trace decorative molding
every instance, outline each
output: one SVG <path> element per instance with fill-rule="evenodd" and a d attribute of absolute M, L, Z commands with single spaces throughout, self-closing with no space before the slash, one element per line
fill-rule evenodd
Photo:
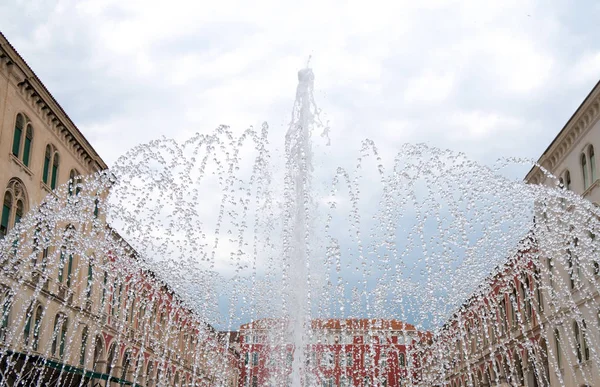
<path fill-rule="evenodd" d="M 538 160 L 538 164 L 549 171 L 553 171 L 563 160 L 567 153 L 571 151 L 573 147 L 593 126 L 600 118 L 600 84 L 599 82 L 584 101 L 579 109 L 575 113 L 547 150 Z M 527 175 L 525 179 L 527 183 L 536 184 L 540 184 L 544 182 L 546 175 L 537 165 Z"/>

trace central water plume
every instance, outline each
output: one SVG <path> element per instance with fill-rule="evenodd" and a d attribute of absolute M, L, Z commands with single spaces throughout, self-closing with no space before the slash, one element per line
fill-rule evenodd
<path fill-rule="evenodd" d="M 285 182 L 285 209 L 283 234 L 284 238 L 284 251 L 286 290 L 287 301 L 284 306 L 289 317 L 289 332 L 294 350 L 294 358 L 292 366 L 292 387 L 301 387 L 302 368 L 305 362 L 305 351 L 310 325 L 310 290 L 311 286 L 310 271 L 310 257 L 312 253 L 311 245 L 314 241 L 313 222 L 314 205 L 312 195 L 312 156 L 311 135 L 316 123 L 315 118 L 317 111 L 313 98 L 314 75 L 311 69 L 307 68 L 298 72 L 298 84 L 291 122 L 285 138 L 286 167 Z"/>

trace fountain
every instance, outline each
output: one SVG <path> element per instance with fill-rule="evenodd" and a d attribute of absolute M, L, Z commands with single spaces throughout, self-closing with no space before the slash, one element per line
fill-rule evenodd
<path fill-rule="evenodd" d="M 1 385 L 280 386 L 391 386 L 594 385 L 597 381 L 600 303 L 598 297 L 598 208 L 569 191 L 556 187 L 530 185 L 504 177 L 501 169 L 515 162 L 507 160 L 492 168 L 475 163 L 462 154 L 419 145 L 402 145 L 389 168 L 374 142 L 365 139 L 352 167 L 313 168 L 338 162 L 313 149 L 312 132 L 323 128 L 313 96 L 314 73 L 308 68 L 298 72 L 299 84 L 281 159 L 271 149 L 268 124 L 236 135 L 225 125 L 210 134 L 198 134 L 184 142 L 163 139 L 140 145 L 123 155 L 110 171 L 74 178 L 47 196 L 43 202 L 18 218 L 0 243 L 2 310 L 0 333 L 0 381 Z"/>

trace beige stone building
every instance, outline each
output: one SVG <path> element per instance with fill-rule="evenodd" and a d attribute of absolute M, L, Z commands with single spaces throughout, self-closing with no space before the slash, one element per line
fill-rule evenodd
<path fill-rule="evenodd" d="M 565 214 L 585 222 L 586 216 L 591 219 L 588 223 L 569 225 L 563 251 L 555 251 L 542 257 L 540 264 L 547 266 L 542 270 L 546 301 L 544 333 L 549 344 L 550 360 L 560 372 L 550 372 L 550 385 L 583 386 L 600 386 L 600 296 L 598 291 L 600 283 L 600 269 L 598 253 L 598 213 L 595 209 L 600 202 L 600 180 L 598 176 L 598 164 L 595 152 L 600 148 L 600 82 L 598 82 L 563 128 L 538 160 L 539 167 L 532 168 L 525 178 L 526 182 L 553 187 L 560 186 L 595 205 L 590 210 L 580 205 L 572 205 L 568 195 L 561 199 Z M 541 205 L 536 210 L 536 216 L 542 224 L 547 217 L 545 209 Z M 565 297 L 562 288 L 569 292 Z"/>
<path fill-rule="evenodd" d="M 107 192 L 86 193 L 94 185 L 85 185 L 82 177 L 106 170 L 107 166 L 24 60 L 0 33 L 0 192 L 3 202 L 0 214 L 0 240 L 6 248 L 0 250 L 0 301 L 2 306 L 0 320 L 0 385 L 79 385 L 100 386 L 119 385 L 164 386 L 237 385 L 238 355 L 222 343 L 212 327 L 199 319 L 167 285 L 155 278 L 153 273 L 136 264 L 140 258 L 104 221 L 101 203 Z M 56 211 L 69 206 L 78 212 L 72 222 L 67 214 L 59 223 L 45 224 L 42 218 L 29 229 L 21 221 L 29 211 Z M 16 237 L 9 232 L 13 229 L 21 230 Z M 47 206 L 35 210 L 45 199 Z"/>

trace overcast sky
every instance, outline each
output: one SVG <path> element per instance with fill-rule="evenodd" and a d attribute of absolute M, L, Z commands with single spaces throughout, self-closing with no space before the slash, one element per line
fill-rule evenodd
<path fill-rule="evenodd" d="M 315 98 L 330 129 L 331 145 L 325 152 L 335 159 L 328 169 L 333 174 L 336 164 L 354 164 L 362 139 L 372 138 L 388 160 L 405 143 L 420 143 L 461 152 L 480 163 L 491 165 L 500 157 L 538 158 L 600 78 L 600 2 L 578 0 L 576 8 L 569 2 L 524 0 L 484 1 L 295 1 L 256 0 L 251 2 L 163 0 L 0 0 L 0 29 L 23 56 L 109 166 L 130 148 L 163 136 L 186 140 L 196 132 L 210 133 L 220 124 L 230 125 L 236 133 L 267 120 L 275 146 L 280 146 L 290 120 L 297 82 L 297 72 L 309 59 L 315 74 Z M 378 201 L 371 200 L 369 183 L 361 195 L 374 212 Z M 522 179 L 528 166 L 507 170 L 510 178 Z M 204 207 L 217 214 L 218 203 L 208 205 L 204 196 Z"/>
<path fill-rule="evenodd" d="M 209 132 L 220 124 L 229 124 L 237 131 L 268 120 L 274 133 L 286 131 L 294 96 L 297 70 L 305 65 L 309 56 L 316 76 L 316 99 L 331 127 L 332 145 L 343 152 L 359 146 L 360 140 L 369 137 L 390 153 L 404 142 L 419 142 L 463 152 L 482 163 L 490 163 L 502 156 L 538 158 L 600 77 L 600 2 L 579 0 L 576 7 L 562 1 L 507 0 L 503 1 L 316 1 L 290 2 L 272 0 L 234 3 L 230 1 L 10 0 L 0 2 L 0 29 L 14 45 L 109 165 L 129 148 L 163 135 L 184 139 L 196 132 Z"/>

